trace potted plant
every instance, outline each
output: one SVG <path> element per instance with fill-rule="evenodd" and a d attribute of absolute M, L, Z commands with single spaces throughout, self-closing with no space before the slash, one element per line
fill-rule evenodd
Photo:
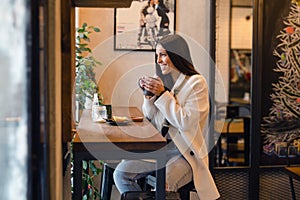
<path fill-rule="evenodd" d="M 102 64 L 98 61 L 91 55 L 92 51 L 88 46 L 88 44 L 90 41 L 90 34 L 94 32 L 100 32 L 99 28 L 93 26 L 89 26 L 84 22 L 83 25 L 76 29 L 77 34 L 76 39 L 76 76 L 75 81 L 76 95 L 76 99 L 79 103 L 79 110 L 81 110 L 85 107 L 84 105 L 88 106 L 89 102 L 92 102 L 93 94 L 98 92 L 98 87 L 95 79 L 95 75 L 94 68 Z M 101 94 L 99 94 L 100 104 L 102 101 Z"/>
<path fill-rule="evenodd" d="M 98 92 L 99 102 L 100 103 L 104 102 L 102 96 L 99 91 L 95 77 L 94 68 L 102 64 L 98 61 L 91 55 L 92 51 L 88 46 L 88 44 L 90 41 L 90 34 L 96 32 L 100 32 L 99 28 L 93 26 L 89 26 L 84 22 L 83 25 L 76 29 L 77 34 L 76 39 L 76 75 L 75 80 L 76 100 L 79 104 L 77 109 L 81 110 L 87 106 L 88 102 L 92 103 L 93 94 Z M 99 176 L 102 170 L 102 161 L 83 161 L 83 172 L 82 177 L 83 181 L 82 184 L 85 191 L 83 195 L 83 199 L 94 199 L 92 200 L 100 199 L 100 193 L 94 181 L 95 177 Z"/>

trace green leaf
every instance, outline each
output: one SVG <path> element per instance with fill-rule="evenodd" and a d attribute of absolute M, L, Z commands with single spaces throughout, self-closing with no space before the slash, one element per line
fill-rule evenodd
<path fill-rule="evenodd" d="M 97 171 L 96 172 L 98 176 L 102 171 L 102 169 L 101 168 L 97 168 Z"/>
<path fill-rule="evenodd" d="M 95 26 L 93 30 L 96 32 L 100 32 L 100 29 L 96 27 Z"/>
<path fill-rule="evenodd" d="M 83 160 L 82 163 L 84 171 L 85 170 L 87 169 L 87 162 Z"/>
<path fill-rule="evenodd" d="M 87 27 L 87 23 L 84 22 L 82 26 L 84 29 Z"/>
<path fill-rule="evenodd" d="M 84 29 L 80 28 L 78 28 L 77 31 L 79 33 L 83 33 L 84 31 Z"/>
<path fill-rule="evenodd" d="M 89 196 L 92 196 L 93 192 L 92 186 L 89 190 Z"/>
<path fill-rule="evenodd" d="M 87 182 L 89 185 L 93 185 L 93 181 L 91 177 L 89 175 L 87 178 Z"/>
<path fill-rule="evenodd" d="M 95 162 L 90 162 L 90 167 L 93 173 L 94 172 L 96 171 L 96 167 L 94 163 Z"/>

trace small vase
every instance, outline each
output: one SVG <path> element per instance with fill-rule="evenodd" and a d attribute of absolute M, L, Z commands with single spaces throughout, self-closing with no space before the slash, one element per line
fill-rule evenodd
<path fill-rule="evenodd" d="M 92 100 L 90 98 L 86 97 L 85 98 L 85 104 L 84 105 L 85 109 L 91 109 L 92 107 Z"/>

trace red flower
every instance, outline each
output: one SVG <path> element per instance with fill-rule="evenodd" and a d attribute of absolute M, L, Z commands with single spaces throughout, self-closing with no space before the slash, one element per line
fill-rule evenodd
<path fill-rule="evenodd" d="M 298 103 L 300 103 L 300 98 L 297 98 L 296 101 Z"/>
<path fill-rule="evenodd" d="M 292 27 L 288 27 L 285 29 L 287 33 L 291 34 L 294 33 L 294 28 Z"/>

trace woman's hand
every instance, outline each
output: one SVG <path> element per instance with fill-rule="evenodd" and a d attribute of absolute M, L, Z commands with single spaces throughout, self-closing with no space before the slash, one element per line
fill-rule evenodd
<path fill-rule="evenodd" d="M 144 77 L 141 77 L 138 81 L 138 85 L 143 91 L 144 89 L 144 80 L 143 82 Z"/>
<path fill-rule="evenodd" d="M 160 96 L 165 90 L 165 88 L 163 82 L 158 76 L 154 77 L 145 76 L 141 78 L 139 82 L 141 87 L 152 93 L 157 96 Z"/>

